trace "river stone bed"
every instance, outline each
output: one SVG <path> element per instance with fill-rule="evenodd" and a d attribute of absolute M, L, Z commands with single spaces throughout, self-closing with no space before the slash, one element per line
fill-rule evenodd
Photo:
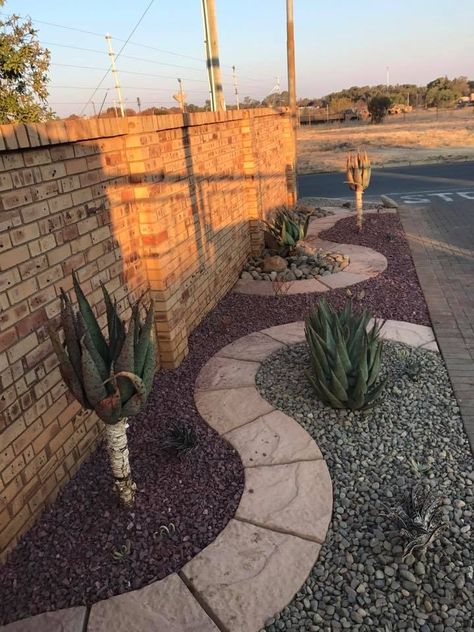
<path fill-rule="evenodd" d="M 326 632 L 353 630 L 364 632 L 452 632 L 458 630 L 473 632 L 473 558 L 471 529 L 474 498 L 473 460 L 445 366 L 438 353 L 407 347 L 399 343 L 386 342 L 381 374 L 390 377 L 382 400 L 369 412 L 337 411 L 323 406 L 314 396 L 306 374 L 310 362 L 305 344 L 295 345 L 275 353 L 263 363 L 256 377 L 257 387 L 266 400 L 297 420 L 313 437 L 321 449 L 330 471 L 334 489 L 334 507 L 332 521 L 318 561 L 307 580 L 288 607 L 266 622 L 265 632 L 276 632 L 280 630 Z M 421 480 L 445 497 L 443 515 L 449 526 L 425 553 L 401 559 L 403 544 L 392 522 L 383 515 L 384 507 L 395 507 L 405 491 Z M 405 372 L 411 361 L 419 363 L 420 371 L 414 380 Z"/>
<path fill-rule="evenodd" d="M 349 259 L 342 254 L 334 253 L 325 253 L 319 250 L 313 254 L 297 254 L 285 257 L 287 264 L 287 268 L 280 272 L 272 271 L 267 273 L 262 270 L 263 263 L 265 258 L 275 255 L 274 251 L 264 249 L 261 254 L 250 258 L 245 265 L 240 277 L 242 279 L 252 280 L 283 281 L 293 281 L 303 279 L 310 279 L 319 276 L 326 276 L 340 271 L 349 265 Z"/>

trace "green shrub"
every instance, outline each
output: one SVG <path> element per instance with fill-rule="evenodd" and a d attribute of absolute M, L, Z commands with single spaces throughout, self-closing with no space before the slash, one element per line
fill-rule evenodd
<path fill-rule="evenodd" d="M 335 311 L 323 299 L 306 320 L 305 332 L 311 359 L 311 368 L 309 378 L 319 399 L 324 403 L 335 408 L 364 409 L 372 406 L 382 392 L 385 382 L 376 383 L 380 371 L 383 343 L 379 336 L 382 324 L 375 324 L 367 331 L 371 316 L 365 311 L 361 314 L 355 314 L 352 309 L 352 303 L 348 302 L 343 310 Z"/>
<path fill-rule="evenodd" d="M 389 108 L 391 104 L 391 99 L 386 96 L 379 95 L 372 97 L 368 103 L 368 109 L 373 123 L 381 123 L 387 114 Z"/>

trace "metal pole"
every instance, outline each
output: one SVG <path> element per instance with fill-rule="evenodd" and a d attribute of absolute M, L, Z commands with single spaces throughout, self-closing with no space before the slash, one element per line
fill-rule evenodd
<path fill-rule="evenodd" d="M 185 96 L 183 92 L 182 81 L 179 77 L 177 80 L 179 85 L 179 91 L 180 103 L 182 111 L 185 112 Z"/>
<path fill-rule="evenodd" d="M 236 109 L 238 110 L 240 109 L 239 98 L 237 81 L 235 64 L 232 66 L 233 74 L 233 82 L 234 90 L 236 101 Z"/>
<path fill-rule="evenodd" d="M 292 183 L 291 181 L 296 203 L 297 195 L 296 164 L 296 139 L 297 127 L 296 104 L 296 89 L 295 66 L 294 28 L 293 5 L 293 0 L 286 0 L 287 22 L 287 62 L 288 82 L 289 104 L 291 122 L 293 149 L 293 156 Z"/>
<path fill-rule="evenodd" d="M 219 60 L 219 54 L 217 28 L 217 24 L 214 0 L 202 0 L 203 19 L 204 25 L 208 74 L 211 92 L 211 103 L 213 111 L 226 110 Z"/>
<path fill-rule="evenodd" d="M 108 48 L 108 53 L 111 60 L 111 70 L 114 78 L 114 82 L 117 93 L 119 108 L 120 108 L 121 116 L 123 117 L 125 116 L 123 96 L 122 95 L 120 82 L 118 72 L 115 65 L 115 55 L 112 46 L 112 38 L 110 34 L 106 34 L 105 39 L 107 40 Z"/>

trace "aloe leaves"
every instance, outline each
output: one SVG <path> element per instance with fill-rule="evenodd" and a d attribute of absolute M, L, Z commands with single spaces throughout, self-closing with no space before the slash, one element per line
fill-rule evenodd
<path fill-rule="evenodd" d="M 297 245 L 298 241 L 303 240 L 306 236 L 310 218 L 309 214 L 305 219 L 304 222 L 293 217 L 287 209 L 281 209 L 276 215 L 272 224 L 266 223 L 268 229 L 271 234 L 276 240 L 281 249 L 292 249 Z"/>
<path fill-rule="evenodd" d="M 136 415 L 143 407 L 151 390 L 156 364 L 155 356 L 156 352 L 153 334 L 154 315 L 152 306 L 147 310 L 144 322 L 140 322 L 140 306 L 138 302 L 132 307 L 132 314 L 127 329 L 119 316 L 116 303 L 111 298 L 104 285 L 102 286 L 107 318 L 108 342 L 103 334 L 92 309 L 79 284 L 77 277 L 73 272 L 73 283 L 79 308 L 76 312 L 67 293 L 61 290 L 61 308 L 60 321 L 65 336 L 62 344 L 57 331 L 50 331 L 51 340 L 58 359 L 61 374 L 70 391 L 83 407 L 92 410 L 107 424 L 115 424 L 122 418 Z"/>
<path fill-rule="evenodd" d="M 323 299 L 316 309 L 311 312 L 306 321 L 305 333 L 310 353 L 311 367 L 309 378 L 319 399 L 334 408 L 364 409 L 374 405 L 383 390 L 385 381 L 377 381 L 380 369 L 383 344 L 379 337 L 382 323 L 375 323 L 369 328 L 370 315 L 365 311 L 361 314 L 354 314 L 351 303 L 346 304 L 343 310 L 336 312 Z"/>

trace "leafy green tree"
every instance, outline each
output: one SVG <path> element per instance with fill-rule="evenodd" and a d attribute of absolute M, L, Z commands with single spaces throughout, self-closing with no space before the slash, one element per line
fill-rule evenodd
<path fill-rule="evenodd" d="M 389 96 L 378 95 L 373 97 L 372 97 L 368 103 L 368 109 L 373 123 L 381 123 L 384 119 L 387 114 L 389 108 L 391 104 L 391 100 Z"/>
<path fill-rule="evenodd" d="M 0 123 L 25 122 L 39 122 L 53 117 L 54 115 L 47 103 L 48 92 L 47 88 L 50 59 L 50 54 L 48 50 L 41 47 L 37 37 L 37 32 L 29 18 L 22 22 L 17 15 L 11 15 L 4 20 L 0 20 Z M 4 0 L 0 0 L 0 7 L 4 6 Z"/>

